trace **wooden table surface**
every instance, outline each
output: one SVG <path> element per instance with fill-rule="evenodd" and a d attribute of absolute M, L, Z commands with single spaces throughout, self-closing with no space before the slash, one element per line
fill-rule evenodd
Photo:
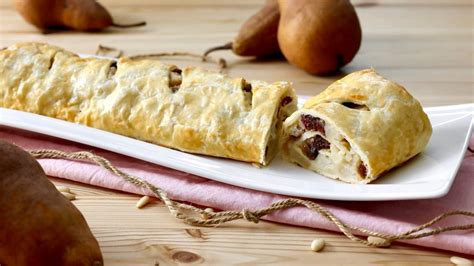
<path fill-rule="evenodd" d="M 342 234 L 265 222 L 256 225 L 238 221 L 215 228 L 199 228 L 186 225 L 172 217 L 163 205 L 156 202 L 141 210 L 134 208 L 139 196 L 94 187 L 52 178 L 53 183 L 69 185 L 79 197 L 74 203 L 83 213 L 100 243 L 107 265 L 158 265 L 197 263 L 217 265 L 275 263 L 286 265 L 311 264 L 397 264 L 401 265 L 438 264 L 449 264 L 449 258 L 453 253 L 407 245 L 395 244 L 389 249 L 368 248 L 347 239 Z M 426 106 L 466 103 L 472 103 L 474 99 L 473 78 L 473 32 L 474 24 L 472 0 L 361 0 L 355 2 L 363 30 L 363 41 L 361 49 L 352 63 L 343 69 L 345 73 L 364 68 L 373 67 L 386 76 L 402 84 Z M 7 46 L 20 41 L 40 41 L 55 44 L 76 52 L 93 54 L 99 44 L 119 48 L 129 55 L 156 52 L 185 51 L 199 53 L 211 46 L 232 40 L 241 23 L 258 9 L 262 1 L 256 0 L 225 1 L 197 0 L 174 1 L 168 0 L 155 1 L 151 0 L 107 0 L 101 1 L 111 12 L 119 23 L 147 20 L 147 27 L 128 29 L 113 29 L 100 33 L 61 32 L 42 35 L 34 28 L 24 22 L 11 6 L 10 0 L 0 0 L 0 46 Z M 239 58 L 224 50 L 214 55 L 227 59 L 230 75 L 269 81 L 288 80 L 293 82 L 299 95 L 315 95 L 338 77 L 318 77 L 309 75 L 280 60 L 254 60 L 250 58 Z M 327 245 L 322 253 L 309 252 L 310 241 L 317 237 L 326 239 Z M 164 58 L 163 60 L 181 65 L 200 65 L 197 60 L 186 58 Z M 208 68 L 217 68 L 209 63 Z"/>

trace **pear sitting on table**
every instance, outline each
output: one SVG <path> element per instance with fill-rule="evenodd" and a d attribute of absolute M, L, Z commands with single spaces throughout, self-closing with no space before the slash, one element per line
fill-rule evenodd
<path fill-rule="evenodd" d="M 70 265 L 98 266 L 103 265 L 103 261 L 99 245 L 89 228 L 86 221 L 80 212 L 67 198 L 62 195 L 48 179 L 38 162 L 27 152 L 14 145 L 0 140 L 0 261 L 0 265 L 33 265 L 37 266 Z"/>

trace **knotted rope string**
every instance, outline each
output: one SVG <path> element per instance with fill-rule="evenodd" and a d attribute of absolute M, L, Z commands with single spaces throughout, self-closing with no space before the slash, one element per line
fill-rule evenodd
<path fill-rule="evenodd" d="M 258 223 L 262 217 L 280 210 L 286 209 L 298 206 L 303 206 L 322 216 L 337 226 L 339 230 L 351 240 L 368 246 L 377 247 L 388 247 L 394 240 L 403 240 L 416 239 L 439 234 L 443 232 L 458 230 L 467 230 L 474 229 L 474 223 L 444 227 L 441 227 L 423 232 L 419 232 L 438 222 L 448 217 L 458 215 L 474 217 L 474 212 L 457 210 L 444 213 L 425 223 L 405 232 L 398 234 L 385 234 L 346 224 L 326 209 L 313 201 L 305 200 L 294 198 L 290 198 L 272 203 L 267 207 L 252 211 L 245 209 L 238 211 L 223 211 L 217 212 L 204 210 L 190 205 L 171 200 L 167 195 L 165 191 L 141 178 L 123 172 L 110 163 L 107 159 L 89 152 L 84 151 L 76 152 L 64 152 L 56 150 L 30 150 L 30 154 L 38 159 L 61 159 L 84 160 L 92 161 L 108 171 L 137 186 L 148 189 L 155 194 L 157 198 L 164 202 L 168 209 L 175 217 L 184 221 L 185 223 L 196 226 L 218 226 L 227 222 L 243 219 L 254 223 Z M 357 231 L 365 234 L 369 236 L 367 240 L 354 235 L 352 231 Z M 188 215 L 185 211 L 192 212 Z"/>

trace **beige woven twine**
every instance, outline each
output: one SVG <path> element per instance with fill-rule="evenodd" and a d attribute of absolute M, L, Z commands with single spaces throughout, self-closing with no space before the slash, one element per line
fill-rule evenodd
<path fill-rule="evenodd" d="M 423 230 L 448 217 L 458 215 L 474 217 L 474 212 L 458 210 L 443 213 L 429 221 L 410 230 L 399 234 L 385 234 L 350 225 L 343 222 L 329 211 L 313 201 L 291 198 L 275 202 L 265 208 L 254 210 L 245 209 L 238 211 L 220 211 L 218 212 L 208 211 L 186 204 L 171 200 L 162 189 L 153 185 L 141 178 L 127 174 L 118 169 L 114 166 L 106 159 L 89 152 L 84 151 L 78 152 L 64 152 L 56 150 L 31 150 L 31 155 L 38 159 L 62 159 L 85 160 L 91 161 L 120 177 L 126 181 L 140 187 L 148 189 L 155 194 L 157 198 L 163 201 L 173 215 L 188 224 L 196 226 L 216 226 L 231 221 L 243 219 L 254 223 L 258 223 L 262 217 L 280 210 L 286 209 L 298 206 L 303 206 L 320 215 L 336 225 L 343 234 L 353 241 L 369 246 L 376 247 L 388 247 L 394 240 L 403 240 L 416 239 L 439 234 L 443 232 L 457 230 L 469 230 L 474 229 L 474 223 L 443 227 L 439 227 L 435 229 Z M 367 239 L 357 236 L 352 232 L 357 232 L 365 234 L 369 236 Z"/>

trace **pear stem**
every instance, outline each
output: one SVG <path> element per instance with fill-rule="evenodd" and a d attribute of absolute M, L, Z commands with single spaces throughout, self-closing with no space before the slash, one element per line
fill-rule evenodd
<path fill-rule="evenodd" d="M 204 56 L 205 57 L 209 54 L 215 51 L 222 50 L 226 50 L 233 49 L 233 43 L 231 42 L 229 42 L 223 45 L 210 48 L 209 49 L 205 51 Z"/>
<path fill-rule="evenodd" d="M 217 64 L 219 68 L 219 72 L 222 73 L 227 67 L 227 63 L 225 59 L 221 58 L 217 59 L 217 60 L 207 56 L 206 55 L 196 54 L 188 52 L 164 52 L 160 53 L 146 54 L 141 54 L 128 57 L 130 59 L 136 60 L 156 57 L 164 57 L 168 56 L 172 57 L 177 56 L 186 56 L 190 57 L 199 58 L 204 62 L 209 62 Z"/>
<path fill-rule="evenodd" d="M 143 22 L 139 22 L 130 24 L 120 24 L 113 22 L 111 25 L 115 27 L 122 28 L 137 27 L 141 26 L 145 26 L 147 24 L 146 21 L 141 21 Z"/>

